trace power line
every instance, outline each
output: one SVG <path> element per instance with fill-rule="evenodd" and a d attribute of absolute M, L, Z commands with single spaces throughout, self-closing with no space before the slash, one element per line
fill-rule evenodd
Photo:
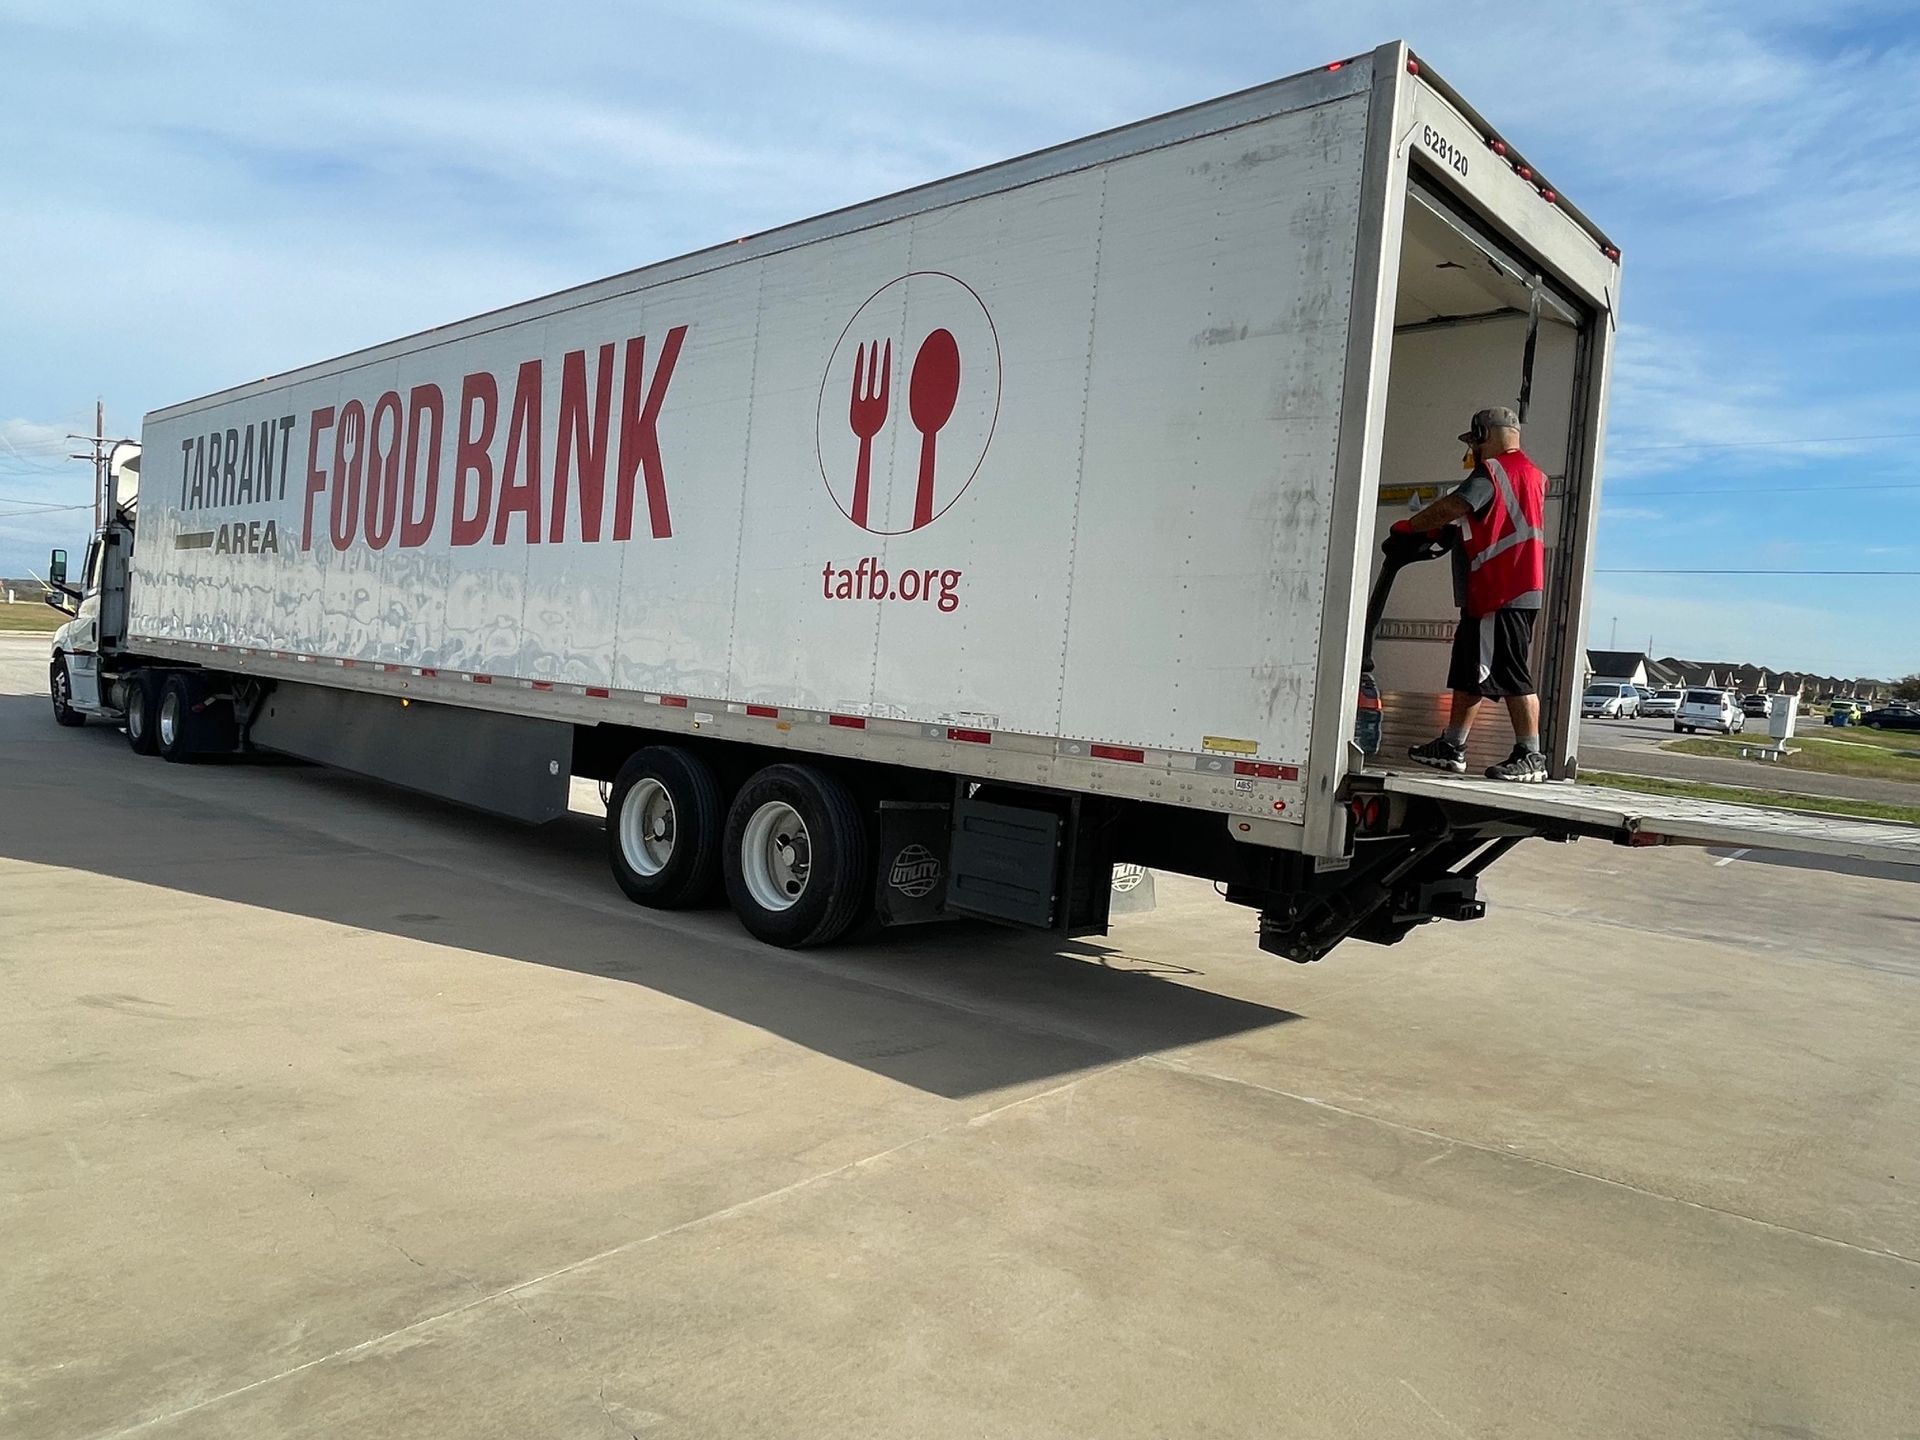
<path fill-rule="evenodd" d="M 1740 442 L 1684 442 L 1618 447 L 1611 447 L 1611 453 L 1640 453 L 1675 450 L 1761 448 L 1800 445 L 1853 443 L 1920 439 L 1920 432 L 1902 432 L 1898 433 L 1845 436 L 1832 436 L 1828 435 Z"/>
<path fill-rule="evenodd" d="M 1810 493 L 1876 491 L 1903 491 L 1920 489 L 1920 482 L 1895 482 L 1882 484 L 1799 485 L 1753 487 L 1722 487 L 1634 490 L 1619 492 L 1608 490 L 1604 494 L 1617 498 L 1654 498 L 1667 496 L 1708 495 L 1736 497 L 1754 494 L 1785 493 Z"/>
<path fill-rule="evenodd" d="M 1920 570 L 1910 569 L 1864 570 L 1813 569 L 1722 569 L 1700 568 L 1623 568 L 1601 567 L 1596 569 L 1596 574 L 1748 576 L 1807 576 L 1904 577 L 1920 576 Z"/>

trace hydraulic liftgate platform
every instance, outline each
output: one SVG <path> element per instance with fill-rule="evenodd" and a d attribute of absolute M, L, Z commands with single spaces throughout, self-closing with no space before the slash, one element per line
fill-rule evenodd
<path fill-rule="evenodd" d="M 1462 821 L 1511 819 L 1527 822 L 1542 832 L 1611 839 L 1632 845 L 1689 844 L 1805 852 L 1920 868 L 1920 826 L 1837 817 L 1678 797 L 1666 797 L 1566 782 L 1517 784 L 1477 778 L 1399 772 L 1356 776 L 1356 782 L 1377 782 L 1365 787 L 1436 801 Z"/>

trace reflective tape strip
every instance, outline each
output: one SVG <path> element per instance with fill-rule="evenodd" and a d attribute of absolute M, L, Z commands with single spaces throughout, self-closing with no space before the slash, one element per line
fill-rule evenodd
<path fill-rule="evenodd" d="M 1469 570 L 1476 570 L 1489 560 L 1523 543 L 1544 539 L 1544 531 L 1533 527 L 1526 519 L 1509 476 L 1499 462 L 1490 458 L 1484 462 L 1494 483 L 1503 513 L 1512 527 L 1511 531 L 1470 561 Z"/>

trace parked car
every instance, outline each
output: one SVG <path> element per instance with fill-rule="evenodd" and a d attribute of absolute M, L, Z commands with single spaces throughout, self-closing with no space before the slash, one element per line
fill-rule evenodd
<path fill-rule="evenodd" d="M 1748 717 L 1765 718 L 1771 714 L 1772 700 L 1771 695 L 1755 693 L 1745 696 L 1741 702 L 1742 713 Z"/>
<path fill-rule="evenodd" d="M 1626 683 L 1603 682 L 1589 685 L 1583 695 L 1581 711 L 1582 718 L 1633 718 L 1641 714 L 1641 697 L 1636 687 Z"/>
<path fill-rule="evenodd" d="M 1675 717 L 1675 732 L 1691 733 L 1703 729 L 1712 729 L 1728 735 L 1744 731 L 1745 715 L 1731 692 L 1701 689 L 1690 689 L 1685 692 Z"/>
<path fill-rule="evenodd" d="M 1897 702 L 1885 707 L 1869 711 L 1858 717 L 1859 723 L 1871 727 L 1886 729 L 1920 731 L 1920 708 Z"/>

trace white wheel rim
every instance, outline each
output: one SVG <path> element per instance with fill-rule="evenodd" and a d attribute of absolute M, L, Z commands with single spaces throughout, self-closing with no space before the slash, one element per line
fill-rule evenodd
<path fill-rule="evenodd" d="M 638 874 L 649 877 L 659 875 L 671 860 L 677 835 L 677 816 L 670 793 L 659 780 L 649 777 L 640 780 L 627 792 L 619 819 L 619 832 L 623 856 L 627 864 Z"/>
<path fill-rule="evenodd" d="M 791 908 L 804 895 L 811 873 L 811 840 L 805 824 L 797 812 L 784 802 L 770 801 L 761 805 L 749 820 L 740 843 L 740 858 L 743 877 L 754 902 L 766 911 L 779 912 Z"/>
<path fill-rule="evenodd" d="M 170 692 L 163 697 L 159 717 L 159 733 L 162 744 L 172 747 L 175 743 L 178 732 L 179 714 L 179 702 L 177 692 Z"/>
<path fill-rule="evenodd" d="M 54 703 L 57 710 L 64 711 L 68 705 L 70 690 L 70 684 L 66 671 L 62 669 L 56 672 L 54 682 Z"/>

